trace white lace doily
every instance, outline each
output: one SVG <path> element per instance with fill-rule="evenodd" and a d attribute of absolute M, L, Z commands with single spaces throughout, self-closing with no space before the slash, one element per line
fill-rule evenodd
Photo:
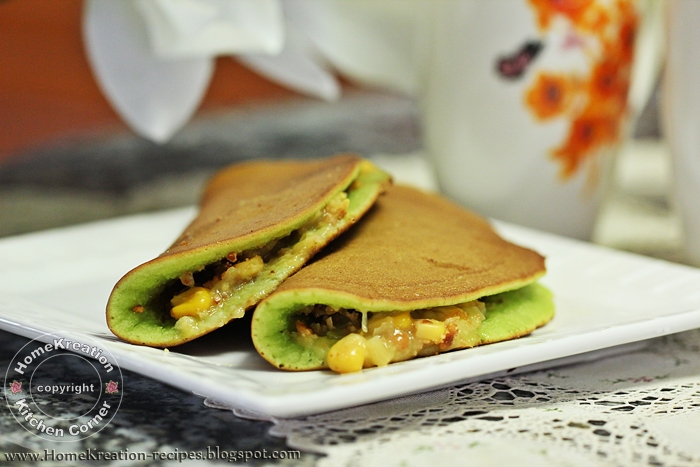
<path fill-rule="evenodd" d="M 655 339 L 644 349 L 590 363 L 574 365 L 522 375 L 471 383 L 346 410 L 294 419 L 274 419 L 273 434 L 286 437 L 290 447 L 327 454 L 319 460 L 319 466 L 379 466 L 462 465 L 467 459 L 471 465 L 624 466 L 700 466 L 700 330 Z M 241 417 L 251 415 L 236 410 Z"/>

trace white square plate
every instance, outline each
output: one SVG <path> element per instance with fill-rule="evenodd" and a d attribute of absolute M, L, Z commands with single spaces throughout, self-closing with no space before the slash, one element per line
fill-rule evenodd
<path fill-rule="evenodd" d="M 288 417 L 322 412 L 367 403 L 509 371 L 538 368 L 587 358 L 588 351 L 615 352 L 615 346 L 700 327 L 700 270 L 609 249 L 502 223 L 495 224 L 502 235 L 514 242 L 536 249 L 547 257 L 548 275 L 541 281 L 555 293 L 557 315 L 550 324 L 521 339 L 365 370 L 358 374 L 339 375 L 324 371 L 287 373 L 272 368 L 256 354 L 244 329 L 237 337 L 235 324 L 168 352 L 126 344 L 114 338 L 105 324 L 104 308 L 113 284 L 129 269 L 161 253 L 194 216 L 194 208 L 135 216 L 0 240 L 0 328 L 32 338 L 45 333 L 67 337 L 79 332 L 98 339 L 116 358 L 121 367 L 236 407 L 269 416 Z"/>

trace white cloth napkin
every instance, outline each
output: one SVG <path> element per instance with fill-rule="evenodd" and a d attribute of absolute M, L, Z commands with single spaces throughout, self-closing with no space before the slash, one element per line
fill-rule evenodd
<path fill-rule="evenodd" d="M 385 86 L 409 93 L 415 91 L 417 80 L 415 51 L 417 46 L 415 29 L 421 2 L 415 0 L 88 0 L 85 5 L 83 30 L 88 60 L 105 95 L 125 122 L 139 134 L 156 142 L 166 142 L 192 117 L 205 93 L 212 75 L 216 56 L 235 55 L 245 64 L 262 74 L 297 91 L 331 101 L 340 97 L 340 87 L 334 74 L 335 69 L 367 84 Z"/>

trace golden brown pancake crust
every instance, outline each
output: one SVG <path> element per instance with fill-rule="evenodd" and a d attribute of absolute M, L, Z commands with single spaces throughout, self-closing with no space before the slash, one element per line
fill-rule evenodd
<path fill-rule="evenodd" d="M 162 256 L 177 254 L 233 238 L 244 238 L 251 235 L 264 236 L 266 231 L 282 223 L 289 223 L 295 218 L 304 214 L 314 205 L 318 203 L 340 184 L 352 176 L 361 160 L 359 156 L 347 154 L 316 161 L 259 161 L 237 165 L 219 172 L 208 184 L 201 202 L 201 210 L 197 217 Z"/>
<path fill-rule="evenodd" d="M 531 282 L 545 273 L 544 257 L 533 251 L 513 244 L 499 237 L 487 221 L 441 197 L 403 186 L 391 186 L 364 219 L 327 248 L 327 253 L 298 272 L 279 287 L 276 293 L 296 289 L 318 289 L 354 296 L 366 303 L 389 302 L 402 309 L 416 309 L 448 302 L 453 303 L 515 288 Z"/>
<path fill-rule="evenodd" d="M 238 317 L 247 309 L 269 294 L 287 277 L 298 269 L 321 248 L 363 216 L 390 181 L 389 176 L 357 155 L 340 155 L 322 160 L 288 161 L 257 161 L 233 166 L 220 172 L 212 178 L 204 193 L 199 214 L 170 248 L 158 257 L 134 268 L 115 285 L 107 305 L 107 323 L 113 332 L 124 340 L 138 344 L 165 347 L 181 344 L 213 330 Z M 347 213 L 318 233 L 318 237 L 301 251 L 280 262 L 278 266 L 240 286 L 233 295 L 224 299 L 211 313 L 201 315 L 190 325 L 176 326 L 176 320 L 170 316 L 168 302 L 174 292 L 168 287 L 178 283 L 183 274 L 199 271 L 229 255 L 260 247 L 273 240 L 283 238 L 313 219 L 337 195 L 346 190 L 349 201 Z"/>

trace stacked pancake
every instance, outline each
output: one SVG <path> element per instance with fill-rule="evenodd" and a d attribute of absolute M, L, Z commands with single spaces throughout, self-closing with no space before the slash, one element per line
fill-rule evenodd
<path fill-rule="evenodd" d="M 331 369 L 340 373 L 524 336 L 548 322 L 554 315 L 551 293 L 535 281 L 545 273 L 544 259 L 538 253 L 502 240 L 486 221 L 442 198 L 408 187 L 389 185 L 389 177 L 368 162 L 352 155 L 310 162 L 261 162 L 235 166 L 214 177 L 205 191 L 199 215 L 165 254 L 132 270 L 115 287 L 108 304 L 107 319 L 112 332 L 129 342 L 162 347 L 177 345 L 211 331 L 253 309 L 251 332 L 256 350 L 275 367 L 290 370 Z"/>
<path fill-rule="evenodd" d="M 137 267 L 128 273 L 116 285 L 107 304 L 107 324 L 117 336 L 132 343 L 160 347 L 179 345 L 219 328 L 234 319 L 239 318 L 303 265 L 317 252 L 355 222 L 370 208 L 389 181 L 389 177 L 371 164 L 354 155 L 341 155 L 330 159 L 308 162 L 259 162 L 235 165 L 216 174 L 205 189 L 198 215 L 169 249 L 157 258 Z"/>

